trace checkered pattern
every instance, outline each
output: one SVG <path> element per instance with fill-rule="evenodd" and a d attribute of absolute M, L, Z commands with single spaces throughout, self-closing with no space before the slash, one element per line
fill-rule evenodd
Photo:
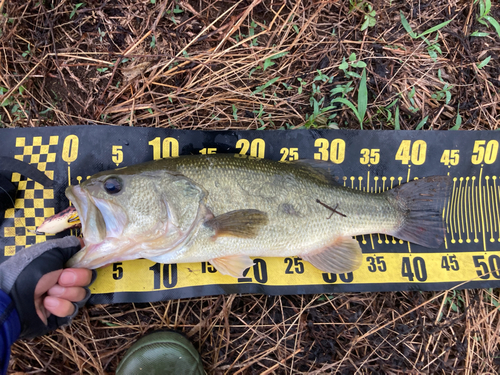
<path fill-rule="evenodd" d="M 12 182 L 18 184 L 18 191 L 15 203 L 15 208 L 8 209 L 5 213 L 5 217 L 4 236 L 8 243 L 4 248 L 4 256 L 11 256 L 21 249 L 35 243 L 43 242 L 47 239 L 45 235 L 37 235 L 27 230 L 35 231 L 38 226 L 48 217 L 54 215 L 54 193 L 52 189 L 46 189 L 40 184 L 30 179 L 22 180 L 20 173 L 12 173 Z M 46 174 L 50 179 L 54 179 L 54 171 L 50 170 L 51 164 L 55 162 L 56 158 L 56 153 L 52 152 L 59 141 L 59 136 L 51 136 L 46 139 L 41 139 L 44 137 L 33 137 L 30 145 L 24 136 L 16 138 L 16 145 L 18 152 L 13 158 L 33 165 Z"/>

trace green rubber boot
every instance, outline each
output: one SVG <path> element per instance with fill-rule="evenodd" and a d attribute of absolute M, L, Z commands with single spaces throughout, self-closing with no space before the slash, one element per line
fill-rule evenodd
<path fill-rule="evenodd" d="M 116 371 L 116 375 L 134 375 L 138 374 L 157 375 L 161 374 L 164 375 L 170 374 L 179 375 L 205 375 L 200 355 L 189 340 L 179 333 L 171 331 L 159 331 L 144 336 L 131 346 L 123 358 L 120 362 Z"/>

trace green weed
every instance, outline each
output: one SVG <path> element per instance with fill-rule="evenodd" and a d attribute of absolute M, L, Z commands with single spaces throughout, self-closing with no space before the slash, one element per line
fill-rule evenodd
<path fill-rule="evenodd" d="M 303 90 L 303 87 L 308 83 L 301 78 L 297 78 L 298 82 L 299 80 L 300 86 L 298 88 L 298 94 L 302 94 Z"/>
<path fill-rule="evenodd" d="M 423 128 L 422 127 L 426 124 L 429 117 L 430 116 L 427 116 L 421 120 L 415 129 L 415 130 L 419 130 Z"/>
<path fill-rule="evenodd" d="M 448 130 L 459 130 L 460 127 L 462 123 L 462 118 L 459 112 L 459 106 L 458 104 L 457 112 L 457 116 L 455 121 L 455 125 L 451 128 Z"/>
<path fill-rule="evenodd" d="M 72 11 L 70 15 L 70 19 L 72 19 L 75 15 L 78 9 L 79 8 L 86 5 L 84 4 L 86 3 L 81 2 L 83 3 L 78 3 L 74 6 Z"/>
<path fill-rule="evenodd" d="M 362 25 L 360 30 L 363 31 L 367 29 L 368 27 L 372 27 L 376 25 L 376 12 L 371 4 L 367 2 L 363 1 L 359 2 L 356 0 L 350 0 L 350 6 L 351 10 L 356 9 L 361 11 L 364 15 L 364 21 Z"/>
<path fill-rule="evenodd" d="M 439 34 L 437 34 L 433 42 L 429 41 L 425 36 L 435 32 L 448 25 L 448 24 L 454 20 L 449 20 L 441 23 L 425 31 L 420 34 L 416 34 L 412 29 L 409 23 L 404 15 L 402 11 L 400 11 L 401 22 L 404 28 L 413 39 L 422 39 L 427 45 L 427 51 L 430 57 L 435 61 L 437 60 L 437 53 L 442 54 L 442 50 L 438 42 Z"/>
<path fill-rule="evenodd" d="M 363 70 L 360 83 L 358 90 L 358 108 L 352 102 L 345 98 L 339 97 L 332 99 L 331 103 L 338 102 L 347 105 L 354 113 L 358 120 L 360 124 L 360 128 L 363 129 L 363 123 L 364 119 L 367 109 L 367 103 L 368 99 L 366 81 L 366 69 Z"/>
<path fill-rule="evenodd" d="M 395 130 L 401 130 L 400 126 L 399 117 L 399 106 L 396 107 L 395 115 L 395 119 L 394 126 Z"/>
<path fill-rule="evenodd" d="M 416 91 L 415 87 L 414 86 L 408 95 L 408 99 L 410 100 L 411 105 L 409 106 L 409 110 L 413 113 L 419 112 L 418 111 L 418 107 L 417 109 L 416 104 L 414 98 Z"/>
<path fill-rule="evenodd" d="M 445 305 L 450 305 L 451 310 L 456 313 L 459 313 L 464 310 L 465 302 L 464 298 L 462 296 L 462 292 L 459 290 L 455 290 L 451 291 L 452 295 L 451 296 L 447 296 L 445 300 Z M 442 319 L 445 312 L 441 312 L 437 320 L 439 323 Z"/>
<path fill-rule="evenodd" d="M 339 103 L 348 106 L 354 113 L 360 124 L 361 129 L 363 129 L 363 122 L 367 111 L 368 99 L 368 95 L 366 81 L 366 64 L 362 61 L 357 61 L 355 53 L 351 53 L 347 61 L 344 57 L 339 67 L 348 78 L 359 78 L 360 82 L 358 90 L 358 95 L 357 106 L 347 98 L 347 94 L 355 89 L 353 87 L 353 81 L 349 81 L 342 85 L 336 85 L 330 92 L 330 96 L 334 97 L 331 101 L 329 106 L 322 107 L 325 99 L 322 94 L 321 89 L 321 84 L 333 82 L 333 78 L 318 70 L 316 76 L 313 80 L 310 101 L 310 105 L 313 110 L 312 114 L 306 116 L 305 129 L 314 126 L 327 126 L 333 128 L 338 128 L 338 124 L 332 121 L 338 114 L 334 113 L 327 117 L 326 113 L 336 109 L 335 103 Z M 354 71 L 349 70 L 349 68 L 364 68 L 361 75 Z M 301 85 L 298 90 L 300 94 L 304 85 L 304 81 L 298 78 Z M 320 97 L 319 101 L 316 97 Z"/>
<path fill-rule="evenodd" d="M 252 95 L 259 93 L 265 90 L 265 89 L 273 84 L 281 78 L 279 77 L 275 77 L 267 82 L 263 85 L 262 86 L 258 86 L 257 85 L 256 90 L 255 89 L 252 93 Z"/>
<path fill-rule="evenodd" d="M 451 89 L 453 86 L 443 80 L 440 69 L 438 69 L 438 76 L 440 80 L 440 81 L 444 83 L 443 89 L 440 90 L 431 95 L 431 99 L 432 98 L 438 101 L 442 101 L 444 98 L 447 105 L 451 100 Z"/>
<path fill-rule="evenodd" d="M 496 19 L 489 15 L 489 14 L 491 10 L 491 0 L 479 0 L 479 7 L 478 22 L 488 27 L 489 25 L 493 26 L 497 33 L 500 38 L 500 25 L 498 21 Z M 478 0 L 475 0 L 474 4 L 478 2 Z"/>
<path fill-rule="evenodd" d="M 11 92 L 11 95 L 3 99 L 1 103 L 0 101 L 0 107 L 6 107 L 11 105 L 15 103 L 14 97 L 13 96 Z M 8 92 L 8 89 L 2 86 L 0 86 L 0 97 Z M 24 91 L 25 91 L 25 87 L 21 85 L 18 89 L 19 96 L 22 96 Z"/>
<path fill-rule="evenodd" d="M 249 37 L 251 37 L 255 35 L 255 29 L 257 26 L 257 25 L 252 19 L 249 29 Z M 253 38 L 250 42 L 250 45 L 253 46 L 257 46 L 258 44 L 257 38 Z"/>
<path fill-rule="evenodd" d="M 101 30 L 98 26 L 98 32 L 100 41 L 102 44 L 102 38 L 107 34 L 103 31 L 101 31 Z"/>
<path fill-rule="evenodd" d="M 491 60 L 491 56 L 489 56 L 482 61 L 477 64 L 478 69 L 481 69 L 487 65 L 490 61 Z"/>
<path fill-rule="evenodd" d="M 349 67 L 354 68 L 365 68 L 367 64 L 362 61 L 357 61 L 356 55 L 353 51 L 349 57 L 347 62 L 344 57 L 342 61 L 343 62 L 339 65 L 339 69 L 341 69 L 347 77 L 356 78 L 361 78 L 361 77 L 358 73 L 351 71 L 348 70 Z"/>
<path fill-rule="evenodd" d="M 462 296 L 462 292 L 461 291 L 453 290 L 453 296 L 451 297 L 447 297 L 447 302 L 449 302 L 451 306 L 451 309 L 455 312 L 460 312 L 458 311 L 464 307 L 465 302 Z"/>
<path fill-rule="evenodd" d="M 266 125 L 262 117 L 264 114 L 264 108 L 262 104 L 260 104 L 260 108 L 259 111 L 254 110 L 253 112 L 255 115 L 255 116 L 261 125 L 261 127 L 257 129 L 259 130 L 261 130 L 265 129 Z"/>
<path fill-rule="evenodd" d="M 27 49 L 27 50 L 22 53 L 23 58 L 24 57 L 28 56 L 31 52 L 30 44 L 28 42 Z"/>
<path fill-rule="evenodd" d="M 448 84 L 444 84 L 446 85 L 440 90 L 431 95 L 431 98 L 438 100 L 436 101 L 441 101 L 446 98 L 445 103 L 448 105 L 451 99 L 451 94 L 450 90 L 452 86 Z"/>
<path fill-rule="evenodd" d="M 232 111 L 234 120 L 237 121 L 238 119 L 237 113 L 238 109 L 237 109 L 236 105 L 233 104 L 232 107 Z"/>
<path fill-rule="evenodd" d="M 263 70 L 264 71 L 268 68 L 275 65 L 276 64 L 272 61 L 278 59 L 288 54 L 289 53 L 288 51 L 284 51 L 276 54 L 270 57 L 265 60 L 264 59 Z M 259 67 L 255 68 L 257 69 L 261 68 Z"/>
<path fill-rule="evenodd" d="M 378 107 L 376 111 L 376 116 L 382 117 L 382 121 L 392 126 L 396 130 L 400 130 L 399 127 L 399 109 L 398 105 L 396 108 L 396 113 L 393 115 L 391 108 L 395 106 L 400 98 L 398 98 L 394 100 L 388 106 L 384 107 Z M 398 127 L 398 129 L 395 128 Z"/>

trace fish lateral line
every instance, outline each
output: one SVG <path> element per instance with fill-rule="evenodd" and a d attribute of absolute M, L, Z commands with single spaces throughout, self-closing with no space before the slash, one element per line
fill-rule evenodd
<path fill-rule="evenodd" d="M 322 202 L 318 199 L 316 199 L 316 203 L 318 203 L 324 207 L 332 211 L 330 215 L 327 219 L 328 220 L 332 217 L 334 213 L 336 213 L 343 217 L 347 217 L 346 215 L 338 211 L 337 210 L 337 209 L 339 205 L 338 202 L 334 208 L 333 208 L 326 204 Z"/>

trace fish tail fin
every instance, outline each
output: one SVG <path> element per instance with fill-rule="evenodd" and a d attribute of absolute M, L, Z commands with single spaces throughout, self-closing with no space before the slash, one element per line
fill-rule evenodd
<path fill-rule="evenodd" d="M 443 218 L 443 209 L 449 197 L 451 190 L 451 178 L 448 176 L 434 176 L 408 182 L 385 193 L 391 197 L 398 210 L 404 212 L 404 219 L 401 226 L 388 234 L 403 240 L 418 244 L 430 248 L 436 248 L 440 246 L 444 239 L 445 233 L 445 226 Z"/>

